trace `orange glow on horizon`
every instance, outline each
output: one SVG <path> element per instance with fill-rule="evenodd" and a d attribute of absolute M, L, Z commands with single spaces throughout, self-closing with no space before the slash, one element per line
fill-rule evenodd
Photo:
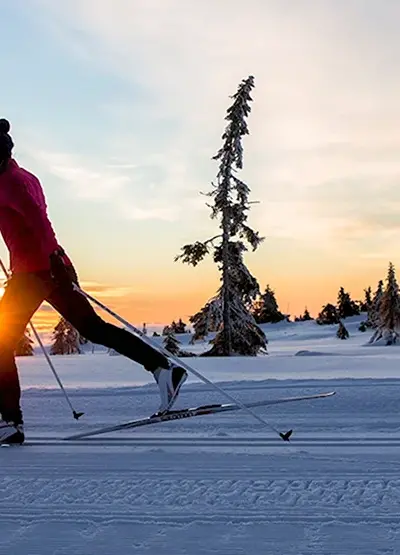
<path fill-rule="evenodd" d="M 178 276 L 167 273 L 161 277 L 156 274 L 150 275 L 146 283 L 139 283 L 133 280 L 130 284 L 107 284 L 91 281 L 81 280 L 82 288 L 131 323 L 141 329 L 144 322 L 150 330 L 152 326 L 158 328 L 180 318 L 189 325 L 189 317 L 199 311 L 209 299 L 213 297 L 219 286 L 219 275 L 213 271 L 197 272 L 192 269 L 192 273 L 186 272 Z M 302 265 L 286 266 L 272 265 L 267 270 L 264 264 L 250 270 L 258 279 L 262 292 L 268 283 L 275 292 L 280 311 L 289 314 L 292 320 L 303 313 L 306 306 L 313 317 L 317 316 L 323 305 L 327 303 L 336 303 L 339 289 L 342 285 L 354 300 L 362 300 L 364 296 L 364 289 L 370 286 L 374 292 L 379 279 L 386 279 L 387 264 L 386 260 L 378 265 L 355 258 L 353 263 L 343 267 L 332 264 L 328 267 L 322 263 L 310 272 L 305 261 Z M 50 334 L 61 317 L 45 303 L 33 316 L 33 322 L 40 334 Z M 120 326 L 122 325 L 103 310 L 93 305 L 96 311 L 105 320 Z M 0 298 L 5 290 L 0 287 Z"/>
<path fill-rule="evenodd" d="M 99 285 L 96 291 L 88 290 L 92 295 L 132 324 L 141 328 L 144 322 L 148 328 L 152 326 L 163 326 L 181 318 L 189 325 L 189 317 L 197 312 L 213 295 L 215 291 L 166 292 L 150 293 L 143 292 L 137 293 L 125 290 L 118 295 L 118 287 L 110 294 L 110 290 L 104 289 Z M 329 302 L 336 304 L 338 290 L 342 285 L 351 295 L 354 300 L 362 300 L 364 296 L 364 289 L 370 285 L 373 291 L 380 276 L 371 275 L 371 279 L 350 275 L 346 278 L 335 276 L 322 280 L 317 277 L 296 277 L 290 276 L 280 279 L 270 280 L 270 285 L 274 290 L 281 312 L 290 314 L 292 320 L 303 313 L 306 305 L 312 316 L 316 317 L 323 305 Z M 39 310 L 34 317 L 34 322 L 40 332 L 51 332 L 60 317 L 54 310 L 49 310 L 47 306 L 45 310 Z M 95 310 L 107 321 L 120 325 L 115 319 L 94 305 Z"/>

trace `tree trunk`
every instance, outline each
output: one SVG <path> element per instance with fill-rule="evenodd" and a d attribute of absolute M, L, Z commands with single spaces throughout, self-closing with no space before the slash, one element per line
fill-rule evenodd
<path fill-rule="evenodd" d="M 224 356 L 231 356 L 232 352 L 231 332 L 230 311 L 230 302 L 229 279 L 229 216 L 226 209 L 224 208 L 222 222 L 223 233 L 222 244 L 222 259 L 223 269 L 222 273 L 223 283 L 223 316 L 224 344 Z M 227 191 L 225 196 L 228 196 Z"/>

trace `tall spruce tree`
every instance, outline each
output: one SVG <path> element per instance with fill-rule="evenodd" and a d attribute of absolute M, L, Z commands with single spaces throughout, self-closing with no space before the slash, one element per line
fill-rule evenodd
<path fill-rule="evenodd" d="M 214 306 L 221 306 L 222 328 L 216 337 L 212 348 L 207 355 L 229 356 L 233 354 L 256 355 L 261 349 L 266 347 L 266 338 L 263 332 L 257 325 L 251 312 L 251 307 L 259 292 L 259 284 L 245 265 L 243 255 L 247 249 L 245 242 L 255 251 L 263 240 L 247 223 L 248 213 L 250 207 L 249 196 L 250 188 L 234 174 L 243 168 L 243 156 L 242 137 L 249 134 L 246 119 L 250 112 L 251 90 L 254 86 L 254 78 L 251 76 L 242 81 L 233 97 L 233 102 L 227 111 L 226 119 L 228 124 L 222 136 L 223 144 L 213 159 L 219 161 L 219 168 L 217 176 L 217 183 L 213 185 L 213 190 L 206 195 L 213 199 L 211 219 L 219 219 L 221 233 L 203 242 L 198 241 L 184 246 L 181 254 L 174 259 L 195 266 L 204 259 L 206 255 L 212 253 L 214 261 L 218 266 L 221 274 L 221 286 L 217 294 L 218 300 L 213 299 Z M 203 325 L 205 319 L 200 319 Z"/>
<path fill-rule="evenodd" d="M 391 345 L 398 342 L 399 338 L 400 324 L 400 298 L 399 289 L 394 266 L 390 261 L 386 281 L 386 287 L 381 297 L 379 305 L 379 313 L 377 321 L 377 328 L 370 341 L 372 343 L 382 340 L 387 345 Z"/>
<path fill-rule="evenodd" d="M 33 356 L 34 352 L 33 340 L 32 339 L 30 333 L 28 329 L 27 328 L 17 344 L 15 351 L 15 355 L 18 356 Z"/>
<path fill-rule="evenodd" d="M 60 318 L 59 322 L 55 327 L 53 333 L 53 343 L 50 350 L 50 354 L 55 355 L 64 355 L 79 354 L 81 353 L 80 342 L 80 336 L 76 329 L 68 322 L 64 318 Z"/>

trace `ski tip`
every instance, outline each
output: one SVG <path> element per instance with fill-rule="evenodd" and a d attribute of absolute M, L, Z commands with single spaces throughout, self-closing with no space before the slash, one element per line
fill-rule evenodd
<path fill-rule="evenodd" d="M 293 430 L 289 430 L 288 432 L 284 433 L 279 433 L 279 435 L 282 439 L 284 441 L 290 441 L 290 438 L 293 432 Z"/>
<path fill-rule="evenodd" d="M 73 415 L 74 419 L 78 420 L 78 419 L 84 415 L 84 412 L 79 412 L 73 411 Z"/>

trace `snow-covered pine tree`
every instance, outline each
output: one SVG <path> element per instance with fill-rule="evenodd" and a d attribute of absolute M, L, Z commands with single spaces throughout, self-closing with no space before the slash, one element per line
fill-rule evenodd
<path fill-rule="evenodd" d="M 221 233 L 203 242 L 185 245 L 182 249 L 182 253 L 174 259 L 195 266 L 210 252 L 221 273 L 221 286 L 218 293 L 222 303 L 222 317 L 223 325 L 215 339 L 213 347 L 207 354 L 211 356 L 229 356 L 233 354 L 256 355 L 261 349 L 266 347 L 266 337 L 257 325 L 251 312 L 251 306 L 260 291 L 257 281 L 251 274 L 244 263 L 243 254 L 247 249 L 245 241 L 251 246 L 254 252 L 263 240 L 247 223 L 248 213 L 250 206 L 249 198 L 250 188 L 234 174 L 243 168 L 243 156 L 242 137 L 249 134 L 246 118 L 250 114 L 251 90 L 254 86 L 254 76 L 242 81 L 233 97 L 233 102 L 227 111 L 226 119 L 228 124 L 222 136 L 223 144 L 213 159 L 219 161 L 219 170 L 217 176 L 217 182 L 208 196 L 213 198 L 211 219 L 219 218 Z"/>
<path fill-rule="evenodd" d="M 170 329 L 169 332 L 166 333 L 165 338 L 163 341 L 163 345 L 165 349 L 175 356 L 179 355 L 180 350 L 179 346 L 180 342 L 178 340 L 175 336 L 174 332 Z"/>
<path fill-rule="evenodd" d="M 61 317 L 59 321 L 55 327 L 52 335 L 53 341 L 50 351 L 50 355 L 58 355 L 65 354 L 65 339 L 66 331 L 65 329 L 66 325 L 66 321 Z"/>
<path fill-rule="evenodd" d="M 311 321 L 315 319 L 310 315 L 310 314 L 306 306 L 304 312 L 301 316 L 295 317 L 294 321 L 296 322 L 307 321 Z"/>
<path fill-rule="evenodd" d="M 76 329 L 68 322 L 63 318 L 61 318 L 53 330 L 53 343 L 50 350 L 50 354 L 55 355 L 62 355 L 79 354 L 82 352 L 80 346 L 80 336 Z"/>
<path fill-rule="evenodd" d="M 359 309 L 360 313 L 367 313 L 367 319 L 360 322 L 359 327 L 359 331 L 364 332 L 369 328 L 373 327 L 370 320 L 370 316 L 373 304 L 372 294 L 372 290 L 370 286 L 364 290 L 364 300 L 359 301 Z"/>
<path fill-rule="evenodd" d="M 264 293 L 259 296 L 259 299 L 255 302 L 253 315 L 255 319 L 258 324 L 269 323 L 276 323 L 281 321 L 285 319 L 285 315 L 280 312 L 278 304 L 276 299 L 274 290 L 268 285 L 267 286 Z"/>
<path fill-rule="evenodd" d="M 179 318 L 178 322 L 173 321 L 171 325 L 171 327 L 174 333 L 177 334 L 182 334 L 186 333 L 186 324 L 181 320 L 183 319 Z"/>
<path fill-rule="evenodd" d="M 372 299 L 372 303 L 368 312 L 368 317 L 367 322 L 369 327 L 376 329 L 378 327 L 379 323 L 380 306 L 384 290 L 384 284 L 382 279 L 378 283 L 377 288 Z"/>
<path fill-rule="evenodd" d="M 349 337 L 349 333 L 348 331 L 342 322 L 341 320 L 339 323 L 339 326 L 336 334 L 339 339 L 344 340 L 348 339 Z"/>
<path fill-rule="evenodd" d="M 366 289 L 364 289 L 364 300 L 360 302 L 359 306 L 360 310 L 360 312 L 366 312 L 368 313 L 372 305 L 372 290 L 370 286 Z"/>
<path fill-rule="evenodd" d="M 359 313 L 359 308 L 355 302 L 351 299 L 350 294 L 345 291 L 343 287 L 341 287 L 338 293 L 337 304 L 337 311 L 340 318 L 345 318 L 360 314 Z"/>
<path fill-rule="evenodd" d="M 81 343 L 81 337 L 77 330 L 73 326 L 67 322 L 66 343 L 68 347 L 68 354 L 82 354 Z"/>
<path fill-rule="evenodd" d="M 34 352 L 33 340 L 32 339 L 30 333 L 28 329 L 26 329 L 23 335 L 20 339 L 16 347 L 15 354 L 17 356 L 33 356 Z"/>
<path fill-rule="evenodd" d="M 303 314 L 301 318 L 302 320 L 303 321 L 308 321 L 313 320 L 313 319 L 310 314 L 307 307 L 306 306 Z"/>
<path fill-rule="evenodd" d="M 164 328 L 163 335 L 167 334 L 170 330 L 171 331 L 176 334 L 182 334 L 186 333 L 186 325 L 182 320 L 180 317 L 177 323 L 174 319 L 172 322 L 169 326 L 165 326 Z"/>
<path fill-rule="evenodd" d="M 386 282 L 386 287 L 380 300 L 379 307 L 379 311 L 377 328 L 370 340 L 370 343 L 374 343 L 378 341 L 382 340 L 385 345 L 391 345 L 397 343 L 399 338 L 400 322 L 400 299 L 399 288 L 396 277 L 394 265 L 390 261 Z"/>
<path fill-rule="evenodd" d="M 193 327 L 194 331 L 191 341 L 192 344 L 199 340 L 204 340 L 209 332 L 218 332 L 222 326 L 222 301 L 220 295 L 218 295 L 212 299 L 197 313 L 189 318 L 189 320 Z"/>
<path fill-rule="evenodd" d="M 339 323 L 339 318 L 336 307 L 330 303 L 328 303 L 323 307 L 316 320 L 316 323 L 320 325 L 329 325 Z"/>

